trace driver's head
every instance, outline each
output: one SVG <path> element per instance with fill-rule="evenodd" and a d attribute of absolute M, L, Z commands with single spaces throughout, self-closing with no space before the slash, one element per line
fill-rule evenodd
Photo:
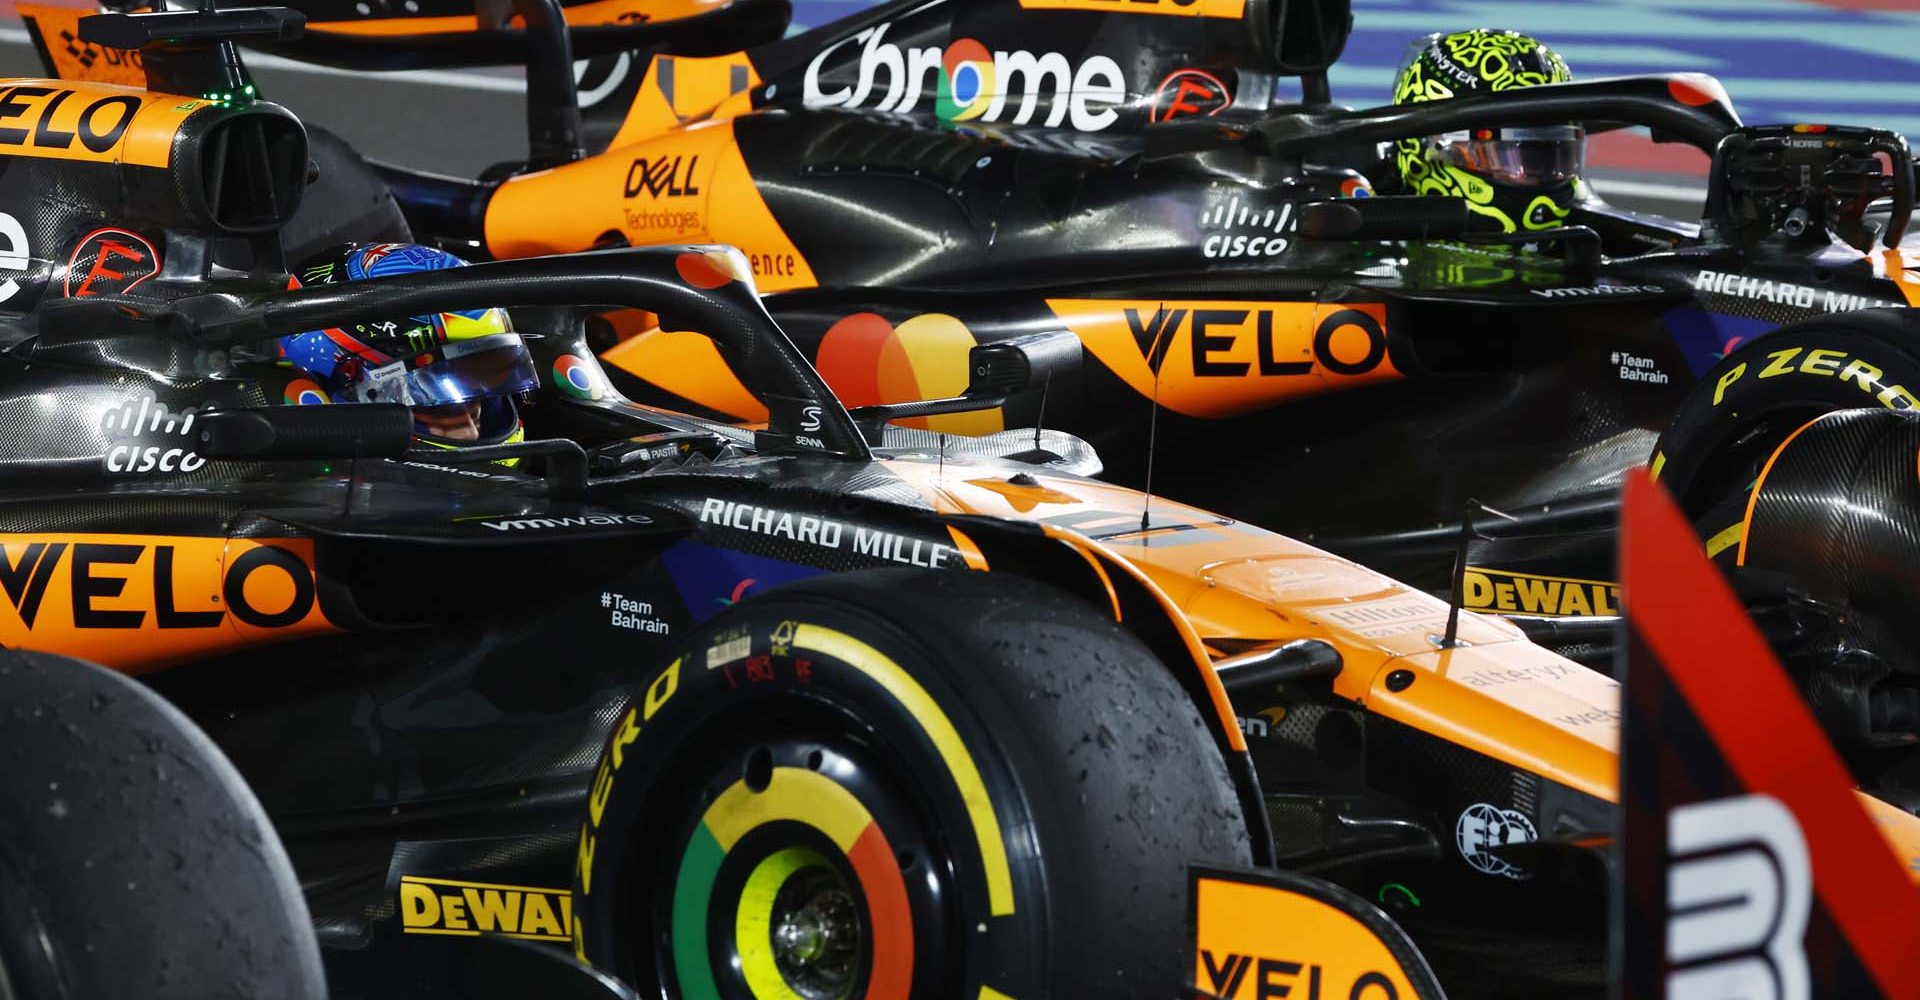
<path fill-rule="evenodd" d="M 537 389 L 538 381 L 529 353 L 505 311 L 497 308 L 465 312 L 451 312 L 356 324 L 288 336 L 278 342 L 279 359 L 311 376 L 322 394 L 312 401 L 404 403 L 414 410 L 416 436 L 425 443 L 445 447 L 501 444 L 520 440 L 523 435 L 513 396 Z M 297 285 L 329 284 L 463 266 L 465 261 L 439 250 L 414 244 L 373 244 L 341 246 L 310 259 L 295 269 Z"/>
<path fill-rule="evenodd" d="M 1561 225 L 1579 196 L 1586 138 L 1581 127 L 1571 124 L 1517 128 L 1485 128 L 1399 141 L 1395 157 L 1407 193 L 1464 197 L 1473 211 L 1498 221 L 1506 232 L 1549 229 Z M 1568 64 L 1541 41 L 1512 31 L 1480 29 L 1461 33 L 1428 35 L 1414 43 L 1396 81 L 1394 104 L 1421 103 L 1572 80 Z"/>

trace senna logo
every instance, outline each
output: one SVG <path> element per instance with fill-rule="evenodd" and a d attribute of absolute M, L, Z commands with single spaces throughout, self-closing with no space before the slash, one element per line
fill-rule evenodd
<path fill-rule="evenodd" d="M 1176 412 L 1200 418 L 1227 417 L 1342 386 L 1402 377 L 1389 358 L 1384 306 L 1373 304 L 1339 305 L 1304 302 L 1049 300 L 1049 306 L 1082 341 L 1087 350 L 1137 391 Z"/>
<path fill-rule="evenodd" d="M 1618 615 L 1618 585 L 1610 582 L 1525 574 L 1470 566 L 1464 573 L 1465 607 L 1472 610 L 1508 612 L 1548 616 Z"/>
<path fill-rule="evenodd" d="M 571 897 L 567 890 L 535 887 L 466 882 L 403 875 L 398 889 L 403 933 L 472 936 L 487 933 L 529 940 L 563 942 L 570 939 L 572 918 Z"/>

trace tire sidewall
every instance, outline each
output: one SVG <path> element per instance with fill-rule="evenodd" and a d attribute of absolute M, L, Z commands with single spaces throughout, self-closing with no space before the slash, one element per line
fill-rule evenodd
<path fill-rule="evenodd" d="M 886 625 L 855 609 L 789 604 L 768 598 L 692 634 L 686 653 L 649 679 L 613 729 L 616 742 L 636 724 L 640 732 L 613 769 L 611 753 L 604 756 L 589 798 L 589 827 L 597 827 L 607 846 L 595 846 L 589 879 L 576 879 L 574 930 L 588 941 L 588 956 L 621 956 L 622 944 L 638 937 L 629 917 L 652 905 L 650 898 L 635 898 L 638 885 L 651 885 L 648 868 L 665 867 L 652 877 L 669 877 L 697 820 L 656 816 L 649 806 L 663 800 L 682 800 L 689 789 L 678 772 L 743 729 L 792 712 L 804 712 L 811 728 L 834 716 L 870 730 L 874 747 L 894 754 L 896 786 L 915 794 L 909 808 L 934 831 L 948 831 L 938 842 L 968 885 L 956 886 L 962 925 L 989 925 L 986 946 L 1031 947 L 1031 934 L 999 926 L 984 907 L 983 862 L 973 839 L 957 785 L 923 727 L 899 724 L 899 700 L 857 667 L 832 655 L 773 656 L 772 637 L 783 621 L 859 635 L 870 642 Z M 1001 829 L 1023 829 L 1027 821 L 1016 781 L 1000 764 L 1001 752 L 979 752 L 979 747 L 1003 747 L 972 714 L 947 714 L 993 795 L 993 809 Z M 956 704 L 952 691 L 917 667 L 923 653 L 908 641 L 876 647 L 915 676 L 940 706 Z M 1042 918 L 1044 893 L 1016 896 L 1016 915 Z M 747 638 L 749 653 L 737 659 L 723 652 L 708 666 L 710 650 Z M 609 972 L 643 984 L 643 970 L 616 959 Z M 772 679 L 748 678 L 763 657 Z M 595 824 L 590 802 L 604 802 Z M 802 658 L 808 664 L 804 681 L 796 673 Z M 916 913 L 916 938 L 923 916 Z"/>
<path fill-rule="evenodd" d="M 1756 461 L 1763 462 L 1788 434 L 1822 412 L 1862 407 L 1913 408 L 1920 395 L 1920 333 L 1910 309 L 1877 309 L 1817 319 L 1780 329 L 1739 347 L 1711 369 L 1683 402 L 1655 447 L 1655 461 L 1660 481 L 1695 520 L 1705 518 L 1744 491 L 1745 476 Z"/>
<path fill-rule="evenodd" d="M 777 591 L 735 607 L 694 633 L 676 664 L 657 670 L 616 725 L 610 747 L 631 723 L 640 728 L 616 766 L 609 752 L 596 775 L 575 885 L 575 942 L 580 954 L 647 991 L 655 980 L 617 956 L 640 933 L 626 919 L 650 904 L 632 888 L 672 874 L 647 874 L 644 865 L 671 866 L 693 823 L 652 811 L 655 805 L 685 791 L 674 786 L 716 741 L 793 710 L 818 711 L 866 730 L 874 756 L 890 763 L 894 787 L 909 789 L 909 808 L 942 855 L 948 878 L 944 918 L 933 931 L 915 908 L 915 995 L 976 995 L 984 985 L 1011 996 L 1044 995 L 1077 965 L 1104 962 L 1096 921 L 1048 911 L 1065 901 L 1102 901 L 1105 884 L 1099 832 L 1088 816 L 1108 804 L 1073 795 L 1076 764 L 1034 729 L 1036 713 L 1015 703 L 1058 694 L 1009 689 L 999 671 L 939 669 L 942 658 L 985 624 L 938 619 L 902 627 L 898 608 L 879 614 L 828 582 L 803 594 Z M 947 724 L 979 777 L 972 787 L 986 796 L 1005 860 L 998 863 L 1013 909 L 996 917 L 988 905 L 987 861 L 958 776 L 933 735 L 941 725 L 905 711 L 896 690 L 855 664 L 797 644 L 783 657 L 774 647 L 789 622 L 858 637 L 919 686 Z M 761 656 L 771 680 L 749 681 L 748 666 Z M 1169 675 L 1166 689 L 1199 718 Z M 809 661 L 804 682 L 794 668 L 801 658 Z"/>

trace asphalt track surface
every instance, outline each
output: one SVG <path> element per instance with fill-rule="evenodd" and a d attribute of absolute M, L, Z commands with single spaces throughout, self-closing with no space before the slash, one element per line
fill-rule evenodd
<path fill-rule="evenodd" d="M 1336 100 L 1356 107 L 1384 102 L 1409 41 L 1431 31 L 1496 25 L 1534 33 L 1558 47 L 1582 79 L 1639 72 L 1693 70 L 1713 73 L 1726 83 L 1747 122 L 1812 121 L 1871 124 L 1920 135 L 1920 111 L 1911 98 L 1913 82 L 1920 81 L 1920 0 L 1473 0 L 1354 0 L 1356 28 L 1344 57 L 1331 75 Z M 249 58 L 264 95 L 346 138 L 369 156 L 432 171 L 468 176 L 525 155 L 523 84 L 517 69 L 364 74 L 317 68 L 255 55 Z M 1705 158 L 1690 150 L 1654 145 L 1626 137 L 1609 137 L 1594 143 L 1589 174 L 1602 194 L 1618 204 L 1685 218 L 1698 213 Z M 17 21 L 0 20 L 0 75 L 40 75 L 42 70 Z M 868 7 L 868 0 L 795 0 L 795 31 Z M 0 18 L 10 13 L 8 0 L 0 0 Z"/>

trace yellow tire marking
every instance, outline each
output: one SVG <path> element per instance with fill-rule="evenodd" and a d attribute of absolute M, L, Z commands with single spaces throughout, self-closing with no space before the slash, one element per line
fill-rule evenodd
<path fill-rule="evenodd" d="M 755 793 L 742 781 L 737 781 L 716 799 L 703 818 L 723 851 L 730 851 L 742 836 L 766 822 L 785 819 L 803 820 L 826 834 L 844 852 L 850 852 L 854 843 L 872 820 L 869 813 L 850 791 L 828 778 L 803 768 L 776 767 L 765 791 Z"/>
<path fill-rule="evenodd" d="M 1710 560 L 1728 548 L 1740 543 L 1744 537 L 1745 521 L 1733 524 L 1717 533 L 1706 541 L 1706 555 Z"/>
<path fill-rule="evenodd" d="M 980 772 L 950 720 L 921 685 L 909 673 L 884 654 L 850 635 L 817 625 L 801 624 L 794 635 L 794 646 L 837 658 L 872 678 L 900 703 L 927 734 L 960 790 L 985 868 L 991 915 L 1004 916 L 1014 912 L 1010 869 L 1000 827 Z"/>

